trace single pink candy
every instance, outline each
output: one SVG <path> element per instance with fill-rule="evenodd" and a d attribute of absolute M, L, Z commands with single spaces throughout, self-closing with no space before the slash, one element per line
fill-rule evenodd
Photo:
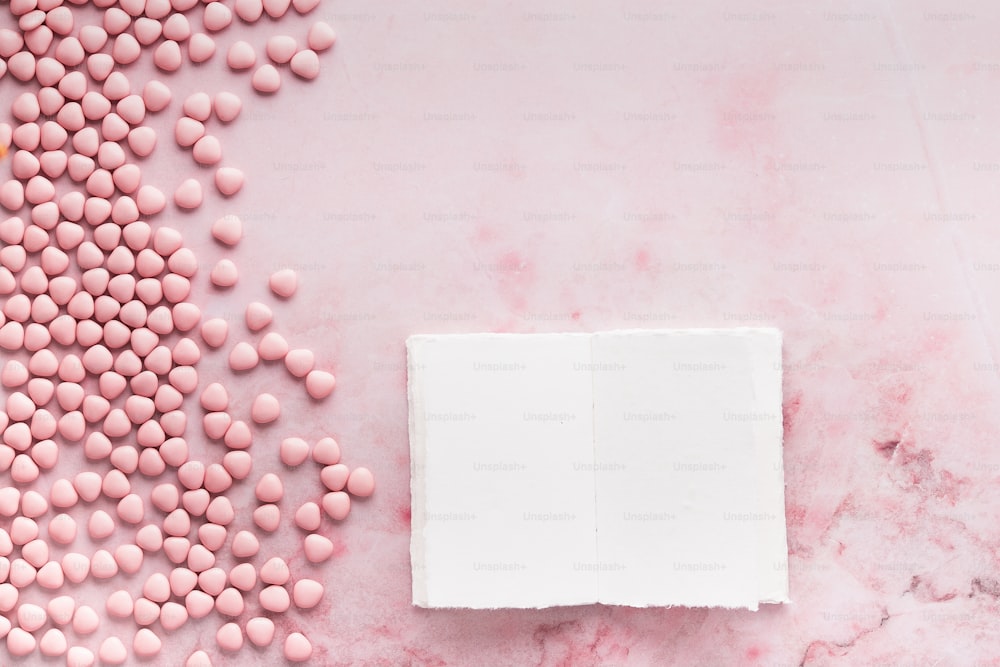
<path fill-rule="evenodd" d="M 284 360 L 286 367 L 291 374 L 300 378 L 305 377 L 313 370 L 315 363 L 315 356 L 309 349 L 294 349 L 289 351 Z"/>
<path fill-rule="evenodd" d="M 187 18 L 183 13 L 176 12 L 169 15 L 163 25 L 163 35 L 168 39 L 180 42 L 188 39 L 191 34 L 191 30 L 189 22 Z"/>
<path fill-rule="evenodd" d="M 233 43 L 230 47 L 227 54 L 227 63 L 230 68 L 236 70 L 243 70 L 248 69 L 254 65 L 256 61 L 256 55 L 252 46 L 243 40 Z"/>
<path fill-rule="evenodd" d="M 308 531 L 314 531 L 320 528 L 321 522 L 321 514 L 319 505 L 313 502 L 306 502 L 297 509 L 294 516 L 294 520 L 297 526 L 302 529 Z"/>
<path fill-rule="evenodd" d="M 288 591 L 283 586 L 269 586 L 260 591 L 258 598 L 262 608 L 273 613 L 283 613 L 289 609 L 291 602 Z"/>
<path fill-rule="evenodd" d="M 190 518 L 186 511 L 182 509 L 176 509 L 163 519 L 163 530 L 167 535 L 179 537 L 185 537 L 190 531 L 191 524 Z"/>
<path fill-rule="evenodd" d="M 200 401 L 203 408 L 210 411 L 224 411 L 228 406 L 229 398 L 227 390 L 219 383 L 210 383 L 202 392 L 200 396 Z"/>
<path fill-rule="evenodd" d="M 275 93 L 280 87 L 281 83 L 281 76 L 277 69 L 271 64 L 265 64 L 255 70 L 251 78 L 251 84 L 256 91 L 265 94 Z"/>
<path fill-rule="evenodd" d="M 192 62 L 201 63 L 206 61 L 212 58 L 216 51 L 216 45 L 214 40 L 208 34 L 199 32 L 192 35 L 188 42 L 188 56 Z"/>
<path fill-rule="evenodd" d="M 332 27 L 322 21 L 318 21 L 311 26 L 308 32 L 307 41 L 309 48 L 317 52 L 325 50 L 333 46 L 336 40 L 336 34 Z"/>
<path fill-rule="evenodd" d="M 95 81 L 105 81 L 114 69 L 116 63 L 112 55 L 104 53 L 94 53 L 87 58 L 86 65 L 87 71 Z"/>
<path fill-rule="evenodd" d="M 160 609 L 158 604 L 146 598 L 140 597 L 135 600 L 133 610 L 133 618 L 136 624 L 140 626 L 148 626 L 153 624 L 159 617 L 160 613 Z"/>
<path fill-rule="evenodd" d="M 177 188 L 174 195 L 175 204 L 179 207 L 185 209 L 193 209 L 199 207 L 203 200 L 203 194 L 201 185 L 196 179 L 188 178 L 183 181 Z"/>
<path fill-rule="evenodd" d="M 91 538 L 95 540 L 99 540 L 107 538 L 115 531 L 115 525 L 113 520 L 104 510 L 98 510 L 91 515 L 88 521 L 88 532 Z"/>
<path fill-rule="evenodd" d="M 327 560 L 332 556 L 334 549 L 333 543 L 327 538 L 321 535 L 313 533 L 314 534 L 307 535 L 304 541 L 304 551 L 307 559 L 313 563 L 319 563 Z"/>
<path fill-rule="evenodd" d="M 267 305 L 260 302 L 251 302 L 247 307 L 245 313 L 245 319 L 247 327 L 252 331 L 259 331 L 269 325 L 273 319 L 273 314 L 271 310 Z"/>
<path fill-rule="evenodd" d="M 153 186 L 145 185 L 139 188 L 136 199 L 136 203 L 139 210 L 143 215 L 153 215 L 163 210 L 166 203 L 166 197 L 162 192 Z"/>
<path fill-rule="evenodd" d="M 210 279 L 213 285 L 222 288 L 227 288 L 232 287 L 238 282 L 238 270 L 235 264 L 230 259 L 224 258 L 218 261 L 210 273 Z"/>
<path fill-rule="evenodd" d="M 236 617 L 243 613 L 245 605 L 242 595 L 236 588 L 227 588 L 218 595 L 215 601 L 215 608 L 222 616 Z"/>
<path fill-rule="evenodd" d="M 131 125 L 136 125 L 140 123 L 144 120 L 146 113 L 146 107 L 142 96 L 135 94 L 130 94 L 121 99 L 116 105 L 116 113 Z"/>
<path fill-rule="evenodd" d="M 263 0 L 263 8 L 265 13 L 272 18 L 277 19 L 284 15 L 287 11 L 291 3 L 290 0 Z"/>
<path fill-rule="evenodd" d="M 206 4 L 203 16 L 203 24 L 206 30 L 214 32 L 220 31 L 229 25 L 232 19 L 232 11 L 226 6 L 222 2 Z"/>
<path fill-rule="evenodd" d="M 38 645 L 39 650 L 41 654 L 47 657 L 53 657 L 60 656 L 66 653 L 68 649 L 68 641 L 64 633 L 57 628 L 49 628 L 43 635 Z"/>
<path fill-rule="evenodd" d="M 270 332 L 261 339 L 258 345 L 258 353 L 261 359 L 269 361 L 274 361 L 283 359 L 289 350 L 289 346 L 286 340 L 279 334 L 275 332 Z"/>
<path fill-rule="evenodd" d="M 285 64 L 289 62 L 297 50 L 297 44 L 293 37 L 285 35 L 275 35 L 267 39 L 265 50 L 268 57 L 274 62 L 280 64 Z"/>
<path fill-rule="evenodd" d="M 20 628 L 16 627 L 10 630 L 6 638 L 6 644 L 8 652 L 15 657 L 23 657 L 32 653 L 36 647 L 36 641 L 33 635 Z"/>
<path fill-rule="evenodd" d="M 222 158 L 221 144 L 217 138 L 211 135 L 205 135 L 196 142 L 193 147 L 192 155 L 197 163 L 206 166 L 211 166 L 217 164 Z"/>
<path fill-rule="evenodd" d="M 298 279 L 296 272 L 291 269 L 283 269 L 271 274 L 269 278 L 269 286 L 272 292 L 277 295 L 284 298 L 289 298 L 297 291 Z"/>
<path fill-rule="evenodd" d="M 322 470 L 320 476 L 322 483 L 331 491 L 340 491 L 346 486 L 350 473 L 350 468 L 346 465 L 342 463 L 338 463 L 325 466 Z"/>
<path fill-rule="evenodd" d="M 189 619 L 189 614 L 184 606 L 172 601 L 167 601 L 162 606 L 160 610 L 159 619 L 161 626 L 169 632 L 173 631 L 181 627 Z"/>
<path fill-rule="evenodd" d="M 330 395 L 334 390 L 336 383 L 334 375 L 325 371 L 314 370 L 309 372 L 306 378 L 306 389 L 310 396 L 315 399 L 321 399 Z"/>
<path fill-rule="evenodd" d="M 75 521 L 69 514 L 57 514 L 49 521 L 48 528 L 49 537 L 58 544 L 67 545 L 71 543 L 75 540 L 77 533 L 77 529 Z"/>
<path fill-rule="evenodd" d="M 37 605 L 30 603 L 23 603 L 17 608 L 16 616 L 20 627 L 30 632 L 34 632 L 41 628 L 48 620 L 45 609 Z"/>
<path fill-rule="evenodd" d="M 185 116 L 178 119 L 175 125 L 174 133 L 176 142 L 183 147 L 192 147 L 205 133 L 205 128 L 202 122 L 196 119 Z"/>
<path fill-rule="evenodd" d="M 184 667 L 213 667 L 211 660 L 206 652 L 202 650 L 197 650 L 188 657 Z M 213 3 L 207 6 L 211 7 L 222 3 Z"/>
<path fill-rule="evenodd" d="M 104 639 L 100 645 L 98 652 L 98 656 L 103 664 L 108 665 L 120 665 L 124 664 L 127 658 L 127 649 L 121 640 L 113 635 Z"/>
<path fill-rule="evenodd" d="M 133 649 L 136 655 L 142 658 L 148 658 L 158 655 L 162 648 L 162 640 L 148 628 L 140 628 L 137 632 L 133 640 Z"/>
<path fill-rule="evenodd" d="M 179 44 L 173 40 L 166 40 L 159 45 L 155 50 L 153 56 L 153 60 L 156 67 L 163 71 L 170 72 L 176 71 L 182 63 L 183 59 Z"/>
<path fill-rule="evenodd" d="M 148 524 L 140 529 L 136 534 L 136 544 L 145 551 L 154 552 L 159 550 L 163 544 L 163 540 L 162 533 L 159 527 L 151 524 Z"/>
<path fill-rule="evenodd" d="M 311 579 L 305 578 L 299 580 L 294 584 L 292 598 L 296 606 L 301 609 L 310 609 L 316 606 L 321 600 L 324 593 L 324 586 L 319 582 Z"/>
<path fill-rule="evenodd" d="M 146 17 L 141 17 L 136 19 L 133 25 L 133 31 L 138 42 L 144 46 L 148 46 L 156 42 L 162 34 L 163 27 L 159 21 Z"/>
<path fill-rule="evenodd" d="M 236 623 L 230 622 L 221 626 L 216 634 L 216 641 L 218 645 L 222 650 L 232 652 L 239 651 L 242 647 L 244 642 L 242 629 Z"/>
<path fill-rule="evenodd" d="M 350 496 L 345 491 L 332 491 L 324 495 L 322 502 L 323 509 L 330 518 L 335 520 L 340 521 L 346 518 L 350 511 L 351 503 Z"/>
<path fill-rule="evenodd" d="M 255 488 L 255 493 L 258 500 L 264 503 L 274 503 L 279 501 L 283 496 L 283 485 L 279 476 L 273 473 L 265 473 L 258 482 Z"/>
<path fill-rule="evenodd" d="M 251 410 L 251 415 L 254 422 L 260 424 L 270 423 L 276 420 L 280 415 L 280 405 L 276 397 L 268 393 L 264 393 L 255 397 Z"/>
<path fill-rule="evenodd" d="M 206 92 L 197 92 L 188 96 L 184 101 L 182 105 L 183 112 L 189 117 L 202 122 L 207 121 L 211 115 L 212 107 L 212 99 Z"/>
<path fill-rule="evenodd" d="M 272 643 L 275 632 L 275 626 L 271 619 L 264 617 L 255 617 L 248 620 L 246 626 L 246 630 L 247 636 L 253 644 L 259 647 L 264 647 L 268 646 Z"/>
<path fill-rule="evenodd" d="M 242 222 L 238 216 L 230 214 L 219 218 L 214 222 L 211 228 L 211 232 L 214 238 L 225 245 L 234 246 L 242 239 Z"/>
<path fill-rule="evenodd" d="M 237 448 L 230 441 L 229 435 L 237 425 L 242 426 L 245 432 L 247 443 L 241 448 L 244 449 L 249 445 L 252 438 L 249 429 L 243 421 L 236 421 L 230 428 L 225 439 L 226 444 L 235 450 L 226 453 L 223 458 L 223 464 L 233 479 L 242 480 L 247 478 L 252 469 L 252 457 L 245 451 L 241 451 Z"/>
<path fill-rule="evenodd" d="M 284 655 L 286 659 L 292 662 L 306 662 L 311 658 L 313 651 L 312 645 L 304 635 L 298 632 L 293 632 L 286 637 L 283 648 Z"/>
<path fill-rule="evenodd" d="M 92 576 L 97 579 L 110 579 L 117 575 L 119 571 L 119 567 L 112 554 L 104 549 L 98 549 L 91 558 L 91 566 L 90 571 Z"/>
<path fill-rule="evenodd" d="M 229 533 L 224 526 L 212 523 L 204 523 L 198 527 L 198 541 L 202 543 L 208 551 L 218 551 L 226 543 L 226 539 Z M 208 504 L 206 501 L 206 510 Z"/>
<path fill-rule="evenodd" d="M 229 355 L 229 364 L 232 369 L 236 371 L 245 371 L 254 368 L 258 364 L 259 358 L 257 351 L 249 343 L 241 341 L 231 351 Z"/>
<path fill-rule="evenodd" d="M 297 76 L 308 81 L 314 79 L 319 75 L 320 67 L 319 59 L 317 53 L 311 49 L 305 49 L 299 51 L 293 55 L 289 63 L 291 71 Z"/>
<path fill-rule="evenodd" d="M 276 530 L 280 523 L 280 511 L 277 505 L 271 504 L 266 504 L 256 508 L 253 512 L 253 519 L 255 524 L 261 529 L 268 532 L 272 532 Z"/>
<path fill-rule="evenodd" d="M 129 574 L 134 574 L 140 569 L 143 563 L 143 551 L 140 546 L 133 544 L 122 544 L 115 548 L 113 556 L 120 570 Z"/>
<path fill-rule="evenodd" d="M 142 97 L 148 111 L 157 112 L 166 108 L 169 104 L 172 94 L 168 86 L 162 82 L 155 80 L 151 80 L 143 87 Z"/>
<path fill-rule="evenodd" d="M 347 484 L 347 491 L 353 495 L 361 497 L 368 497 L 374 492 L 375 484 L 374 476 L 368 468 L 364 467 L 357 467 L 351 471 Z"/>
<path fill-rule="evenodd" d="M 203 545 L 199 544 L 195 544 L 190 547 L 187 558 L 187 563 L 190 570 L 197 572 L 202 572 L 214 566 L 216 562 L 215 555 Z"/>
<path fill-rule="evenodd" d="M 244 183 L 245 177 L 242 171 L 236 168 L 230 167 L 220 167 L 215 174 L 215 185 L 219 192 L 225 196 L 232 196 L 241 190 Z"/>
<path fill-rule="evenodd" d="M 180 567 L 172 569 L 168 577 L 172 594 L 178 597 L 184 597 L 194 589 L 197 584 L 198 577 L 196 573 L 186 568 Z"/>
<path fill-rule="evenodd" d="M 135 154 L 141 157 L 145 157 L 151 154 L 155 148 L 156 144 L 156 131 L 149 127 L 144 126 L 131 129 L 127 136 L 127 141 L 130 148 Z"/>
<path fill-rule="evenodd" d="M 79 38 L 82 45 L 87 52 L 92 53 L 98 52 L 104 47 L 107 42 L 108 34 L 104 29 L 96 25 L 85 25 L 80 28 L 79 33 Z"/>
<path fill-rule="evenodd" d="M 230 524 L 235 519 L 235 511 L 231 503 L 227 497 L 223 496 L 216 496 L 210 503 L 205 515 L 208 520 L 213 523 L 225 526 Z"/>
<path fill-rule="evenodd" d="M 242 107 L 242 103 L 239 97 L 233 93 L 227 91 L 223 91 L 216 94 L 213 104 L 214 111 L 218 119 L 225 123 L 235 120 L 240 114 Z M 216 6 L 223 6 L 222 3 L 212 3 L 206 9 L 206 15 L 209 8 Z"/>
<path fill-rule="evenodd" d="M 224 320 L 220 318 L 213 318 L 204 322 L 201 328 L 201 335 L 206 344 L 214 348 L 219 347 L 225 343 L 228 335 L 228 323 Z"/>
<path fill-rule="evenodd" d="M 210 493 L 206 488 L 190 490 L 184 493 L 181 500 L 183 507 L 191 516 L 204 516 L 211 499 Z M 206 471 L 206 479 L 208 479 L 213 465 L 216 466 L 220 464 L 211 464 Z"/>
<path fill-rule="evenodd" d="M 72 628 L 77 634 L 88 635 L 96 631 L 100 623 L 99 617 L 94 609 L 87 605 L 79 605 L 76 609 L 73 615 L 72 622 Z"/>
<path fill-rule="evenodd" d="M 297 437 L 290 437 L 282 440 L 279 449 L 279 454 L 283 464 L 293 467 L 300 465 L 309 457 L 309 444 L 304 440 Z"/>
<path fill-rule="evenodd" d="M 117 590 L 109 595 L 106 601 L 106 609 L 110 615 L 116 618 L 128 618 L 133 614 L 134 604 L 132 597 L 126 590 Z"/>
<path fill-rule="evenodd" d="M 259 542 L 253 533 L 244 530 L 236 533 L 231 546 L 231 551 L 234 556 L 238 558 L 249 558 L 257 554 L 259 550 Z"/>
<path fill-rule="evenodd" d="M 250 563 L 240 563 L 230 570 L 229 577 L 230 583 L 236 588 L 244 592 L 253 589 L 257 581 L 257 575 L 255 567 Z"/>
<path fill-rule="evenodd" d="M 257 21 L 263 15 L 263 4 L 262 0 L 236 0 L 234 7 L 235 13 L 244 21 L 250 23 Z"/>
<path fill-rule="evenodd" d="M 207 616 L 214 608 L 214 600 L 211 596 L 204 592 L 199 590 L 193 590 L 185 596 L 185 607 L 191 618 L 198 619 Z"/>
<path fill-rule="evenodd" d="M 68 595 L 54 597 L 50 599 L 46 606 L 46 610 L 50 618 L 55 625 L 63 626 L 68 624 L 72 621 L 76 606 L 74 598 Z"/>

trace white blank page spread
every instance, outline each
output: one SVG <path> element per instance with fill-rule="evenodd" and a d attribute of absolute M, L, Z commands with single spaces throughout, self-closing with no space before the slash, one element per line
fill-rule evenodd
<path fill-rule="evenodd" d="M 595 364 L 595 435 L 597 468 L 598 556 L 604 565 L 599 575 L 600 602 L 636 606 L 744 606 L 757 600 L 757 532 L 754 523 L 733 518 L 756 504 L 755 442 L 752 428 L 728 417 L 753 409 L 755 400 L 749 356 L 741 338 L 713 332 L 701 334 L 677 331 L 595 334 L 592 354 Z"/>
<path fill-rule="evenodd" d="M 410 339 L 411 373 L 421 378 L 418 388 L 411 386 L 411 401 L 415 401 L 417 437 L 424 444 L 414 452 L 412 522 L 422 533 L 414 539 L 414 563 L 423 562 L 422 577 L 415 577 L 415 604 L 434 607 L 537 607 L 591 603 L 596 599 L 596 581 L 576 564 L 596 559 L 593 473 L 574 472 L 573 465 L 593 461 L 592 398 L 590 382 L 568 382 L 574 367 L 589 356 L 589 336 L 543 336 L 462 336 Z"/>
<path fill-rule="evenodd" d="M 484 608 L 557 606 L 598 602 L 634 606 L 709 606 L 757 608 L 759 602 L 787 602 L 787 571 L 775 565 L 787 561 L 781 457 L 780 333 L 770 329 L 704 329 L 583 334 L 491 334 L 415 336 L 408 339 L 411 456 L 413 603 L 419 606 Z"/>

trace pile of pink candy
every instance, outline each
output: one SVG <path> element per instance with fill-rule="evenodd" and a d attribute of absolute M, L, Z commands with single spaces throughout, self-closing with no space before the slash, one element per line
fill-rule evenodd
<path fill-rule="evenodd" d="M 316 608 L 325 593 L 321 582 L 292 573 L 287 557 L 264 553 L 259 536 L 278 529 L 282 510 L 292 513 L 307 561 L 321 564 L 333 556 L 335 543 L 321 533 L 324 515 L 334 522 L 347 518 L 352 498 L 372 495 L 375 481 L 369 469 L 342 464 L 339 443 L 327 436 L 312 445 L 297 436 L 258 444 L 256 449 L 277 453 L 286 469 L 313 466 L 317 501 L 283 509 L 284 488 L 279 475 L 254 473 L 251 452 L 256 429 L 280 419 L 280 402 L 268 392 L 256 396 L 245 420 L 230 414 L 230 393 L 221 382 L 200 387 L 197 369 L 204 345 L 217 349 L 229 343 L 227 320 L 205 317 L 189 296 L 199 261 L 177 230 L 153 222 L 169 206 L 166 194 L 144 180 L 139 164 L 155 153 L 157 134 L 145 121 L 148 114 L 176 112 L 174 138 L 200 166 L 172 192 L 175 206 L 195 210 L 204 199 L 200 167 L 214 168 L 214 187 L 226 198 L 244 187 L 242 171 L 222 163 L 221 143 L 205 130 L 208 120 L 231 123 L 241 114 L 241 98 L 230 92 L 199 92 L 176 102 L 162 80 L 130 81 L 131 65 L 150 50 L 154 67 L 164 73 L 213 59 L 217 47 L 211 35 L 231 26 L 234 13 L 245 24 L 282 17 L 291 7 L 301 15 L 314 10 L 319 0 L 236 0 L 231 10 L 225 3 L 187 0 L 51 0 L 9 0 L 10 28 L 0 28 L 0 81 L 4 93 L 20 86 L 11 106 L 12 124 L 0 123 L 0 153 L 13 176 L 0 184 L 0 348 L 5 358 L 0 376 L 6 397 L 0 423 L 0 636 L 15 661 L 64 656 L 68 666 L 124 664 L 131 656 L 161 663 L 164 637 L 192 619 L 218 617 L 215 640 L 221 652 L 240 651 L 245 639 L 262 648 L 276 640 L 274 617 L 291 608 Z M 315 21 L 304 36 L 268 36 L 261 55 L 246 40 L 232 43 L 225 58 L 229 69 L 248 73 L 252 88 L 262 95 L 278 91 L 284 71 L 307 80 L 319 75 L 318 53 L 334 45 L 333 29 Z M 263 334 L 255 344 L 241 339 L 227 349 L 232 372 L 244 374 L 264 362 L 282 362 L 314 401 L 327 397 L 335 387 L 334 375 L 316 368 L 313 352 L 291 347 L 271 326 L 271 308 L 255 301 L 244 310 L 247 330 Z M 227 492 L 241 484 L 253 485 L 257 504 L 251 515 L 255 530 L 234 530 L 236 512 Z M 240 218 L 229 215 L 201 227 L 227 248 L 243 237 Z M 308 661 L 314 653 L 306 634 L 290 630 L 279 640 L 288 661 Z M 109 590 L 102 610 L 79 602 L 73 586 L 96 580 Z M 275 299 L 291 299 L 298 288 L 294 270 L 274 272 L 268 282 Z M 221 259 L 209 277 L 220 290 L 234 286 L 238 276 L 233 260 Z M 59 459 L 69 453 L 85 462 L 86 470 L 58 477 Z M 105 617 L 134 620 L 127 634 L 101 629 Z M 188 647 L 187 667 L 211 665 L 209 653 Z M 88 539 L 77 537 L 77 522 L 85 522 Z"/>

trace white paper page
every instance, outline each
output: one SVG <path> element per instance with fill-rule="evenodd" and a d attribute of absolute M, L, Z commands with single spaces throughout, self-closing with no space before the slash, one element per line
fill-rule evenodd
<path fill-rule="evenodd" d="M 577 367 L 590 357 L 588 335 L 531 335 L 482 334 L 465 336 L 413 336 L 407 341 L 410 379 L 413 513 L 412 559 L 414 576 L 413 601 L 417 606 L 486 608 L 570 605 L 596 602 L 596 581 L 586 564 L 596 560 L 593 460 L 592 397 L 590 380 L 581 381 Z"/>
<path fill-rule="evenodd" d="M 684 605 L 758 608 L 758 523 L 747 515 L 756 513 L 758 497 L 755 429 L 743 416 L 757 409 L 750 358 L 744 339 L 739 333 L 714 330 L 603 332 L 593 337 L 598 526 L 599 596 L 603 603 L 637 606 Z"/>
<path fill-rule="evenodd" d="M 759 598 L 761 602 L 789 602 L 787 543 L 784 493 L 783 452 L 782 377 L 782 340 L 780 331 L 768 329 L 749 330 L 746 340 L 753 363 L 754 375 L 754 389 L 760 414 L 753 424 L 757 441 L 758 491 L 758 538 Z"/>

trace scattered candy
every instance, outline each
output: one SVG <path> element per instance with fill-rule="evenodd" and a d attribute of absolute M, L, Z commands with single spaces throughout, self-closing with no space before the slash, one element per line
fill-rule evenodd
<path fill-rule="evenodd" d="M 11 171 L 0 182 L 0 334 L 0 383 L 6 389 L 0 419 L 0 465 L 12 482 L 0 488 L 0 515 L 9 520 L 0 531 L 0 638 L 18 665 L 56 658 L 74 666 L 158 661 L 166 637 L 187 623 L 215 613 L 224 618 L 215 641 L 225 653 L 274 643 L 275 621 L 263 615 L 316 608 L 325 594 L 321 582 L 297 576 L 291 557 L 258 536 L 279 529 L 285 490 L 282 476 L 255 473 L 252 451 L 270 465 L 313 471 L 312 485 L 325 496 L 285 508 L 302 532 L 306 560 L 318 564 L 334 556 L 334 543 L 319 532 L 325 515 L 339 522 L 349 514 L 351 498 L 372 495 L 375 479 L 366 467 L 347 468 L 335 439 L 323 437 L 312 447 L 296 435 L 283 436 L 277 454 L 252 446 L 255 430 L 280 418 L 279 397 L 253 391 L 251 383 L 199 382 L 204 345 L 214 349 L 227 345 L 229 321 L 192 297 L 199 270 L 218 288 L 234 287 L 239 273 L 235 256 L 224 256 L 204 265 L 179 231 L 158 218 L 171 202 L 182 211 L 195 211 L 213 195 L 223 202 L 246 185 L 245 173 L 230 164 L 218 123 L 236 123 L 244 103 L 231 91 L 200 90 L 173 104 L 172 80 L 212 61 L 218 47 L 214 36 L 232 24 L 234 13 L 244 24 L 312 11 L 320 0 L 237 0 L 232 4 L 186 0 L 101 0 L 96 20 L 74 0 L 11 0 L 12 27 L 0 29 L 0 71 L 22 84 L 10 100 L 10 124 L 0 122 L 0 156 Z M 302 80 L 320 75 L 319 53 L 333 46 L 337 35 L 319 20 L 304 35 L 270 34 L 258 44 L 230 42 L 224 61 L 260 95 L 280 91 L 284 66 Z M 313 399 L 326 398 L 335 388 L 334 374 L 318 367 L 312 351 L 292 347 L 281 332 L 274 330 L 234 344 L 227 354 L 230 370 L 248 374 L 264 362 L 280 361 Z M 171 183 L 152 183 L 143 163 L 158 152 L 154 116 L 166 113 L 178 146 L 190 150 L 191 165 Z M 100 614 L 61 589 L 91 580 L 110 589 L 102 612 L 115 621 L 102 627 Z M 227 253 L 243 240 L 242 220 L 229 213 L 212 223 L 211 235 Z M 238 523 L 229 489 L 253 483 L 256 500 L 250 530 Z M 256 300 L 245 306 L 244 321 L 251 334 L 276 327 L 270 306 Z M 268 289 L 279 299 L 291 299 L 299 288 L 296 271 L 282 268 L 268 276 Z M 282 640 L 286 660 L 307 663 L 314 653 L 311 642 L 294 630 Z M 84 469 L 70 478 L 48 479 L 73 448 L 85 457 Z M 170 76 L 138 81 L 140 57 Z M 210 667 L 209 655 L 197 649 L 186 660 L 187 667 Z M 122 574 L 139 578 L 135 586 L 116 583 Z"/>

